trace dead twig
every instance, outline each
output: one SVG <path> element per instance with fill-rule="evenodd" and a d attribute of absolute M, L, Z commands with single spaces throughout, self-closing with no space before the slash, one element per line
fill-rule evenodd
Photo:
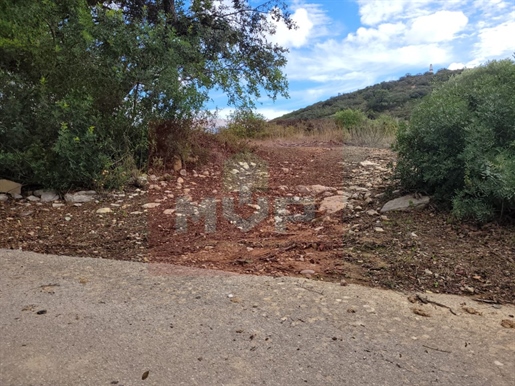
<path fill-rule="evenodd" d="M 499 302 L 494 300 L 484 299 L 476 298 L 478 299 L 472 299 L 477 302 L 481 302 L 491 304 L 502 304 L 500 303 Z"/>
<path fill-rule="evenodd" d="M 315 290 L 311 288 L 305 287 L 302 285 L 298 285 L 298 287 L 299 287 L 308 291 L 309 291 L 322 295 L 324 295 L 324 293 L 320 291 Z"/>
<path fill-rule="evenodd" d="M 420 294 L 417 294 L 416 297 L 419 301 L 425 304 L 432 304 L 440 307 L 447 308 L 453 315 L 457 315 L 457 313 L 450 307 L 441 303 L 433 301 L 427 298 L 422 297 Z"/>
<path fill-rule="evenodd" d="M 451 351 L 444 350 L 440 349 L 425 345 L 422 345 L 423 347 L 436 351 L 447 353 L 451 353 Z"/>
<path fill-rule="evenodd" d="M 295 243 L 292 244 L 282 249 L 284 250 L 281 251 L 285 252 L 293 249 L 297 247 L 297 244 Z"/>

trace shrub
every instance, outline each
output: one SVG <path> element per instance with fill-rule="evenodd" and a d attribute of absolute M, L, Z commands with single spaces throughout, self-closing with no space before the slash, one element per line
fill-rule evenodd
<path fill-rule="evenodd" d="M 436 201 L 450 208 L 459 219 L 471 218 L 483 223 L 500 215 L 515 213 L 515 88 L 515 62 L 507 60 L 494 61 L 475 69 L 468 70 L 453 78 L 436 90 L 414 110 L 410 125 L 399 130 L 395 147 L 399 154 L 396 172 L 401 184 L 408 190 L 424 191 L 435 196 Z"/>
<path fill-rule="evenodd" d="M 365 114 L 362 111 L 358 110 L 349 109 L 345 109 L 336 113 L 334 116 L 335 121 L 338 127 L 346 129 L 352 129 L 356 128 L 360 126 L 365 122 L 366 118 Z"/>
<path fill-rule="evenodd" d="M 229 117 L 226 129 L 227 130 L 237 137 L 242 138 L 256 138 L 266 129 L 267 122 L 264 116 L 251 110 L 243 109 L 234 111 Z"/>
<path fill-rule="evenodd" d="M 352 144 L 363 146 L 370 146 L 375 147 L 390 144 L 394 137 L 399 124 L 397 119 L 385 114 L 381 114 L 375 119 L 368 119 L 362 111 L 358 110 L 346 109 L 335 114 L 334 121 L 339 128 L 343 129 Z"/>

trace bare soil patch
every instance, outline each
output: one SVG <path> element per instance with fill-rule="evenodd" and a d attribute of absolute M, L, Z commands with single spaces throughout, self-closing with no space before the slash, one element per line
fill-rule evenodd
<path fill-rule="evenodd" d="M 38 252 L 148 262 L 160 262 L 258 275 L 289 276 L 308 276 L 316 280 L 341 281 L 408 291 L 431 291 L 437 293 L 465 294 L 491 302 L 515 302 L 515 227 L 492 224 L 481 228 L 468 224 L 453 223 L 447 215 L 430 206 L 422 210 L 381 214 L 377 213 L 386 200 L 394 155 L 390 150 L 345 146 L 331 142 L 315 142 L 293 143 L 283 142 L 259 144 L 253 157 L 230 160 L 225 156 L 196 170 L 188 169 L 185 177 L 166 169 L 156 174 L 147 190 L 129 189 L 125 192 L 103 193 L 97 201 L 75 206 L 71 204 L 56 208 L 52 204 L 10 200 L 0 203 L 0 248 L 24 249 Z M 227 175 L 234 174 L 234 165 L 241 165 L 241 161 L 251 168 L 253 162 L 266 170 L 266 185 L 242 198 L 242 193 L 228 191 Z M 216 212 L 213 232 L 207 232 L 204 218 L 195 223 L 190 216 L 182 233 L 177 230 L 177 199 L 185 197 L 196 204 L 213 198 Z M 285 216 L 303 215 L 305 207 L 294 202 L 312 201 L 318 206 L 323 197 L 343 193 L 349 196 L 347 208 L 331 214 L 316 212 L 310 221 L 287 222 Z M 263 205 L 257 210 L 258 199 L 266 200 L 268 208 L 263 219 L 244 231 L 224 211 L 223 201 L 232 198 L 234 215 L 245 219 L 264 211 Z M 317 184 L 335 188 L 331 191 L 318 194 L 303 192 L 299 187 Z M 288 213 L 278 214 L 275 208 L 280 199 L 289 199 L 293 204 L 287 206 Z M 280 231 L 277 225 L 277 217 L 283 218 L 284 230 Z M 98 214 L 98 208 L 111 208 L 112 213 Z M 160 204 L 153 208 L 142 208 L 147 203 Z M 362 161 L 370 161 L 374 166 L 363 166 Z"/>

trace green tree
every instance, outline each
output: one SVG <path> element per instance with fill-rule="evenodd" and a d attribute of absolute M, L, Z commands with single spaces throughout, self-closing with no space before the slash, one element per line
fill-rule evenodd
<path fill-rule="evenodd" d="M 263 92 L 271 98 L 287 94 L 287 82 L 281 70 L 285 63 L 284 49 L 266 40 L 274 31 L 274 21 L 293 26 L 288 14 L 280 2 L 273 0 L 253 8 L 247 0 L 234 0 L 229 3 L 206 0 L 181 1 L 167 0 L 140 0 L 103 2 L 88 0 L 5 0 L 0 3 L 0 145 L 0 176 L 15 179 L 26 184 L 40 184 L 64 189 L 73 186 L 107 186 L 120 183 L 127 168 L 144 165 L 148 156 L 148 124 L 169 120 L 177 122 L 194 120 L 208 100 L 210 89 L 220 89 L 226 93 L 231 104 L 248 108 Z"/>
<path fill-rule="evenodd" d="M 473 218 L 480 222 L 489 221 L 500 214 L 515 214 L 515 98 L 515 62 L 507 60 L 494 61 L 480 67 L 466 71 L 450 80 L 431 94 L 415 109 L 409 125 L 398 132 L 396 148 L 399 153 L 397 174 L 404 188 L 432 193 L 438 201 L 451 207 L 458 218 Z"/>

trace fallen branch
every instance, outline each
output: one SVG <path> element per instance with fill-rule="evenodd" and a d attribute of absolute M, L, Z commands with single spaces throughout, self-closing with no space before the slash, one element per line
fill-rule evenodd
<path fill-rule="evenodd" d="M 500 303 L 499 302 L 494 300 L 484 299 L 476 298 L 478 299 L 472 299 L 477 302 L 481 302 L 491 304 L 502 304 Z"/>
<path fill-rule="evenodd" d="M 416 294 L 416 299 L 425 304 L 432 304 L 441 307 L 449 309 L 450 312 L 454 315 L 458 315 L 452 308 L 448 306 L 441 303 L 430 300 L 427 297 L 425 298 L 418 294 Z"/>

